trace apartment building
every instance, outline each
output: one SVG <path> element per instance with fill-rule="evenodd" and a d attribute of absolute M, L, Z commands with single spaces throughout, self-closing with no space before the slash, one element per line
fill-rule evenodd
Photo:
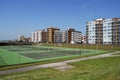
<path fill-rule="evenodd" d="M 44 30 L 38 30 L 34 32 L 32 32 L 32 42 L 37 43 L 45 43 L 46 41 L 46 36 L 47 32 L 43 29 Z"/>
<path fill-rule="evenodd" d="M 18 41 L 26 42 L 25 41 L 25 36 L 24 35 L 20 35 L 18 39 Z"/>
<path fill-rule="evenodd" d="M 31 42 L 31 38 L 29 37 L 25 37 L 24 35 L 20 35 L 18 39 L 18 41 L 23 42 Z"/>
<path fill-rule="evenodd" d="M 105 19 L 103 22 L 103 44 L 112 44 L 112 19 Z"/>
<path fill-rule="evenodd" d="M 68 28 L 68 30 L 64 31 L 62 31 L 62 43 L 76 44 L 81 43 L 81 39 L 82 41 L 81 36 L 81 32 L 79 31 L 74 31 L 76 30 L 72 28 Z"/>
<path fill-rule="evenodd" d="M 47 42 L 50 43 L 54 43 L 55 37 L 54 33 L 56 33 L 60 31 L 60 29 L 51 27 L 50 27 L 48 28 L 47 29 Z"/>
<path fill-rule="evenodd" d="M 86 36 L 83 36 L 82 34 L 82 44 L 86 44 Z"/>
<path fill-rule="evenodd" d="M 68 28 L 68 30 L 62 31 L 59 30 L 61 29 L 50 27 L 46 29 L 48 30 L 47 31 L 43 30 L 38 30 L 34 32 L 32 32 L 32 42 L 37 43 L 64 43 L 75 44 L 83 42 L 82 41 L 81 36 L 81 32 L 79 31 L 74 31 L 76 30 L 72 28 Z"/>
<path fill-rule="evenodd" d="M 72 28 L 68 28 L 67 32 L 66 30 L 67 36 L 66 34 L 67 38 L 66 42 L 68 43 L 71 43 L 72 39 L 72 32 L 74 32 L 76 30 Z"/>
<path fill-rule="evenodd" d="M 80 31 L 73 31 L 71 34 L 71 44 L 80 44 L 82 42 L 82 38 L 81 33 Z"/>
<path fill-rule="evenodd" d="M 112 18 L 112 43 L 118 45 L 119 44 L 120 46 L 120 18 Z"/>
<path fill-rule="evenodd" d="M 108 19 L 102 18 L 101 19 L 97 19 L 92 21 L 87 22 L 86 25 L 86 29 L 87 43 L 90 44 L 116 44 L 116 45 L 120 44 L 120 18 L 112 18 Z"/>
<path fill-rule="evenodd" d="M 54 32 L 54 43 L 62 43 L 62 32 Z"/>

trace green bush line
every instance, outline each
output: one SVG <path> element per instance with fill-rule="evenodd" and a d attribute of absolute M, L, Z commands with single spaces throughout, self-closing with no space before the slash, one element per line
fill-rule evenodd
<path fill-rule="evenodd" d="M 47 46 L 60 47 L 64 47 L 73 48 L 86 49 L 100 50 L 112 50 L 117 51 L 115 50 L 120 50 L 120 45 L 100 45 L 99 43 L 99 45 L 85 44 L 76 44 L 78 45 L 74 44 L 75 45 L 71 44 L 57 44 L 47 43 L 43 43 L 41 44 L 35 44 L 38 45 Z"/>

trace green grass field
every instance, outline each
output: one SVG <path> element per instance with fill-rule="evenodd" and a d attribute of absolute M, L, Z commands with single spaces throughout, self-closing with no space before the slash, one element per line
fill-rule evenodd
<path fill-rule="evenodd" d="M 2 75 L 0 76 L 0 80 L 120 80 L 120 56 L 116 57 L 111 57 L 107 58 L 95 59 L 89 60 L 78 62 L 72 63 L 68 65 L 71 65 L 75 67 L 73 68 L 65 71 L 61 71 L 50 68 L 44 69 L 40 69 L 32 71 L 20 73 L 11 74 L 7 75 Z"/>
<path fill-rule="evenodd" d="M 71 48 L 67 48 L 53 47 L 37 46 L 1 46 L 0 49 L 0 66 L 12 65 L 16 64 L 20 64 L 34 62 L 49 60 L 57 59 L 61 58 L 65 58 L 79 56 L 83 55 L 96 54 L 104 52 L 105 51 L 95 50 L 79 49 Z"/>

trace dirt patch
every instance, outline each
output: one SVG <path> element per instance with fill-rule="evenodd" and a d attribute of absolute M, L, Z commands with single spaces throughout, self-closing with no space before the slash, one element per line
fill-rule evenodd
<path fill-rule="evenodd" d="M 69 65 L 66 64 L 64 65 L 53 67 L 55 69 L 61 71 L 63 71 L 68 70 L 76 67 Z"/>

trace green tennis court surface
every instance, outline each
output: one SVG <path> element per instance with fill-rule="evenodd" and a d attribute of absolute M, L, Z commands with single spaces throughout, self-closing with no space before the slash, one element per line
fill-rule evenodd
<path fill-rule="evenodd" d="M 49 60 L 61 58 L 65 58 L 70 57 L 78 56 L 82 55 L 95 54 L 103 52 L 104 51 L 92 50 L 87 50 L 81 49 L 83 50 L 79 49 L 67 48 L 49 47 L 39 46 L 0 46 L 0 66 L 11 65 L 18 64 L 27 63 L 40 61 Z"/>

